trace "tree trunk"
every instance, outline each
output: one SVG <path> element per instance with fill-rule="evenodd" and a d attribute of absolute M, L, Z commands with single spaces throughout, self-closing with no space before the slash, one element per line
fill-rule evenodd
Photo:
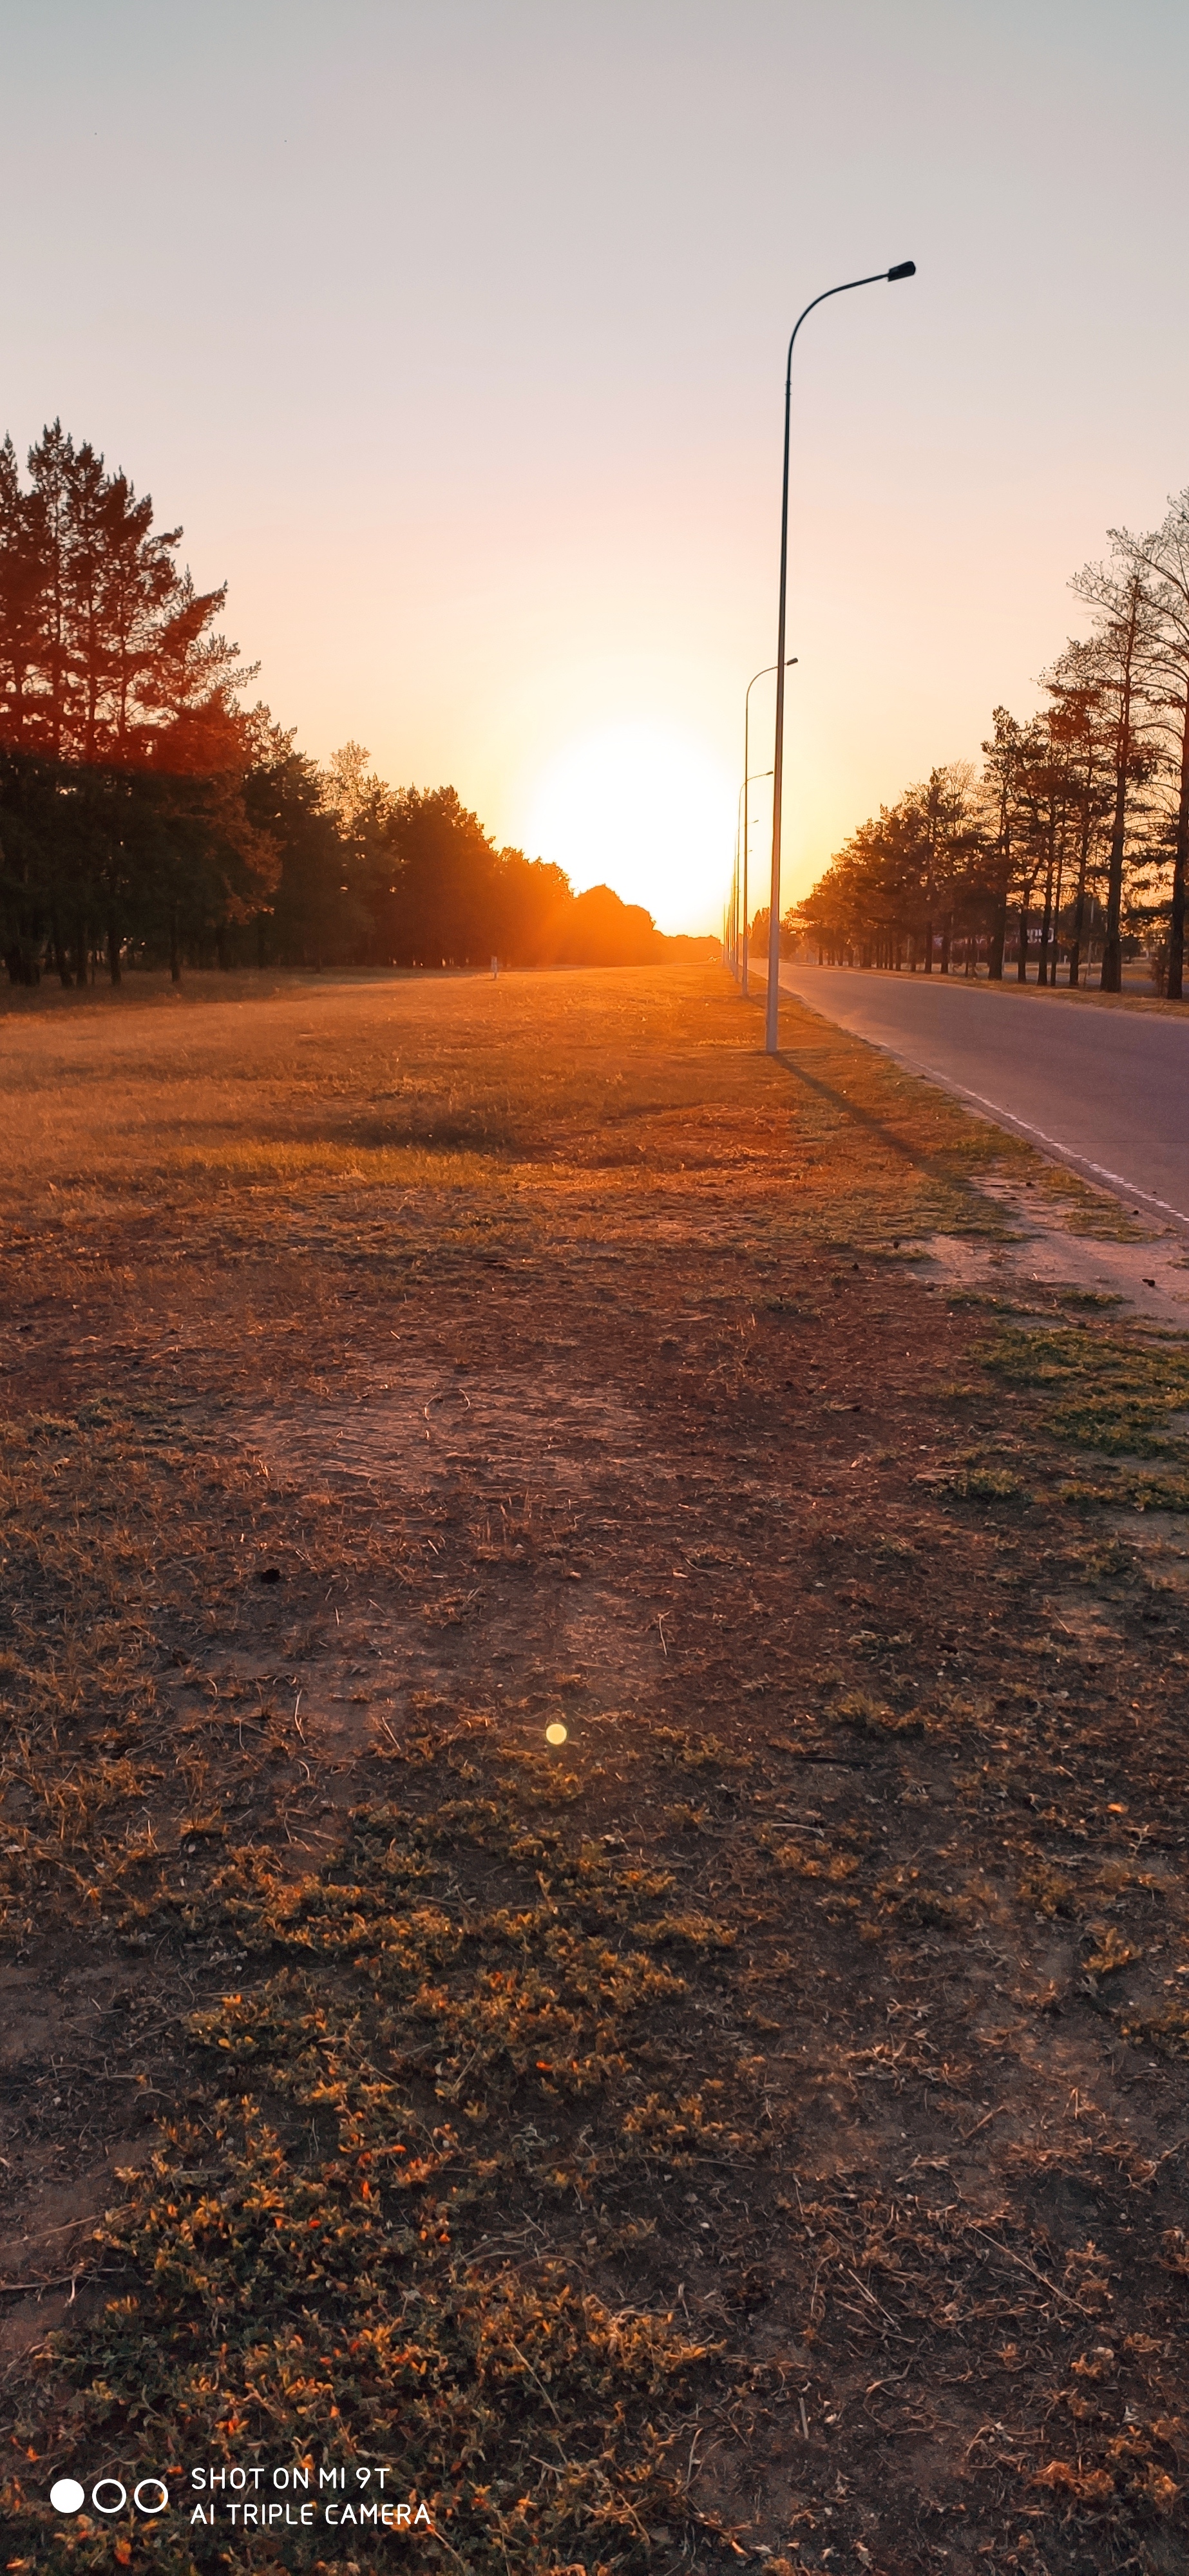
<path fill-rule="evenodd" d="M 1027 906 L 1021 906 L 1019 913 L 1019 939 L 1017 965 L 1017 981 L 1024 984 L 1027 980 L 1028 915 Z"/>
<path fill-rule="evenodd" d="M 106 942 L 109 977 L 112 986 L 119 986 L 122 981 L 120 954 L 120 941 L 114 924 L 108 923 Z"/>
<path fill-rule="evenodd" d="M 951 932 L 951 918 L 948 914 L 943 921 L 941 946 L 940 973 L 948 976 L 950 968 Z"/>
<path fill-rule="evenodd" d="M 926 922 L 924 930 L 924 971 L 926 975 L 932 974 L 933 968 L 933 924 L 931 919 Z"/>
<path fill-rule="evenodd" d="M 1043 905 L 1038 981 L 1044 987 L 1056 980 L 1050 961 L 1050 951 L 1052 936 L 1053 872 L 1053 856 L 1050 848 L 1046 871 Z"/>
<path fill-rule="evenodd" d="M 231 961 L 227 927 L 221 924 L 216 931 L 216 950 L 218 966 L 222 972 L 231 972 Z"/>
<path fill-rule="evenodd" d="M 1071 987 L 1079 985 L 1081 966 L 1081 947 L 1085 926 L 1086 882 L 1090 841 L 1090 823 L 1087 815 L 1083 820 L 1079 858 L 1079 870 L 1069 962 L 1068 982 Z"/>
<path fill-rule="evenodd" d="M 988 945 L 988 980 L 1003 980 L 1007 921 L 1007 900 L 1005 889 L 1002 898 L 997 898 L 995 914 Z"/>
<path fill-rule="evenodd" d="M 176 986 L 181 983 L 181 963 L 178 924 L 176 909 L 170 909 L 169 948 L 171 983 Z"/>
<path fill-rule="evenodd" d="M 1062 832 L 1057 851 L 1055 892 L 1054 900 L 1053 935 L 1050 981 L 1054 988 L 1057 984 L 1061 933 L 1061 913 L 1066 849 L 1065 838 L 1065 826 L 1063 822 Z"/>
<path fill-rule="evenodd" d="M 1126 770 L 1120 765 L 1117 781 L 1115 811 L 1112 830 L 1108 876 L 1108 893 L 1100 981 L 1100 990 L 1118 994 L 1121 990 L 1121 896 L 1126 817 Z"/>
<path fill-rule="evenodd" d="M 62 935 L 56 906 L 51 913 L 51 945 L 55 968 L 62 986 L 67 989 L 72 987 L 73 979 L 65 944 Z"/>
<path fill-rule="evenodd" d="M 1167 986 L 1167 997 L 1179 1001 L 1183 998 L 1187 860 L 1189 862 L 1189 689 L 1187 689 L 1183 718 L 1179 796 L 1177 813 L 1171 907 Z"/>
<path fill-rule="evenodd" d="M 1116 743 L 1116 790 L 1109 859 L 1107 908 L 1100 982 L 1100 990 L 1116 993 L 1121 992 L 1121 898 L 1126 829 L 1127 780 L 1131 748 L 1130 708 L 1133 691 L 1133 672 L 1139 599 L 1133 585 L 1131 616 L 1122 675 L 1119 722 Z"/>

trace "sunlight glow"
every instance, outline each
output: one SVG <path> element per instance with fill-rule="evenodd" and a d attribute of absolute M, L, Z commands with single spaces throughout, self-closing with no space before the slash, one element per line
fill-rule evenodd
<path fill-rule="evenodd" d="M 528 853 L 564 867 L 577 893 L 594 884 L 607 883 L 626 902 L 643 904 L 663 931 L 705 932 L 717 930 L 732 863 L 736 789 L 723 763 L 696 737 L 650 723 L 634 722 L 607 728 L 571 744 L 550 763 L 531 798 L 525 844 Z"/>

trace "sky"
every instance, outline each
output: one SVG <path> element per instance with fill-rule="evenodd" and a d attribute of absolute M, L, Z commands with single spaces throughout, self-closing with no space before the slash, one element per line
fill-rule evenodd
<path fill-rule="evenodd" d="M 229 582 L 228 620 L 275 715 L 317 759 L 353 737 L 393 785 L 453 785 L 496 837 L 646 904 L 666 930 L 718 928 L 733 858 L 747 680 L 775 658 L 784 351 L 797 312 L 826 287 L 912 257 L 917 277 L 834 299 L 805 324 L 793 364 L 784 903 L 806 890 L 852 828 L 938 761 L 977 757 L 996 702 L 1027 713 L 1046 665 L 1086 620 L 1067 583 L 1115 525 L 1150 526 L 1189 477 L 1189 160 L 1184 148 L 1189 19 L 1182 0 L 350 0 L 0 0 L 5 178 L 4 423 L 22 452 L 55 415 L 150 492 L 203 587 Z M 758 776 L 751 796 L 753 901 L 765 890 L 768 787 Z M 772 765 L 772 682 L 752 691 L 751 767 Z"/>

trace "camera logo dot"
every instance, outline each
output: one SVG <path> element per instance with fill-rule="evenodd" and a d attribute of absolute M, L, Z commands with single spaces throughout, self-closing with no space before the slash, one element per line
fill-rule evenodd
<path fill-rule="evenodd" d="M 106 2478 L 98 2481 L 91 2491 L 91 2504 L 96 2512 L 108 2516 L 119 2514 L 128 2503 L 128 2490 L 118 2478 Z M 168 2489 L 163 2481 L 150 2477 L 140 2481 L 133 2490 L 132 2503 L 140 2513 L 150 2517 L 164 2512 L 169 2506 Z M 50 2491 L 50 2502 L 55 2511 L 64 2514 L 78 2513 L 86 2500 L 84 2487 L 74 2478 L 63 2478 L 56 2481 Z"/>

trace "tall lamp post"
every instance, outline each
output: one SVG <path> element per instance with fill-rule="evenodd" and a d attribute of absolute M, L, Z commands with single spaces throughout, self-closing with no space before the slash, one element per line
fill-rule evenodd
<path fill-rule="evenodd" d="M 729 935 L 724 941 L 725 960 L 734 976 L 738 976 L 739 920 L 739 859 L 740 825 L 737 807 L 737 826 L 729 900 L 724 917 L 725 924 L 729 925 Z"/>
<path fill-rule="evenodd" d="M 792 351 L 798 331 L 810 312 L 830 297 L 876 282 L 896 282 L 916 274 L 915 262 L 910 260 L 858 280 L 847 281 L 817 297 L 801 312 L 790 337 L 786 368 L 781 525 L 775 742 L 773 780 L 773 816 L 768 970 L 765 1047 L 769 1055 L 778 1052 L 782 791 L 789 467 Z"/>
<path fill-rule="evenodd" d="M 749 768 L 749 704 L 751 689 L 759 678 L 770 675 L 777 665 L 772 665 L 756 673 L 748 684 L 745 694 L 745 749 L 742 866 L 743 919 L 741 966 L 741 995 L 746 998 L 749 990 L 748 975 L 748 813 L 746 797 L 747 784 L 751 774 Z M 799 657 L 790 657 L 785 667 L 793 667 Z M 769 771 L 756 776 L 772 775 Z"/>
<path fill-rule="evenodd" d="M 730 946 L 731 970 L 741 982 L 741 994 L 747 995 L 747 835 L 749 816 L 747 789 L 752 782 L 772 777 L 770 770 L 745 774 L 737 800 L 737 825 L 728 916 L 733 925 Z M 743 854 L 741 884 L 740 850 Z"/>

